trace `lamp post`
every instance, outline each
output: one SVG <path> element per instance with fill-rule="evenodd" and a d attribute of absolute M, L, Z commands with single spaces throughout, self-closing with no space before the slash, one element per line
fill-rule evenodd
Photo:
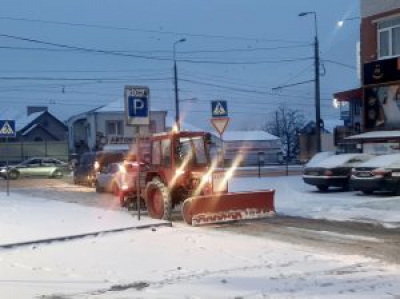
<path fill-rule="evenodd" d="M 316 148 L 317 152 L 321 152 L 321 132 L 320 101 L 320 65 L 319 46 L 318 35 L 317 20 L 317 16 L 316 12 L 303 12 L 298 15 L 301 17 L 309 15 L 314 15 L 315 36 L 314 47 L 315 81 L 315 120 L 316 124 L 315 128 L 316 140 Z"/>
<path fill-rule="evenodd" d="M 337 26 L 341 28 L 342 27 L 344 26 L 345 22 L 350 21 L 356 20 L 360 20 L 362 18 L 358 17 L 351 17 L 349 18 L 345 18 L 337 22 Z"/>
<path fill-rule="evenodd" d="M 175 100 L 175 107 L 176 113 L 175 120 L 178 133 L 180 130 L 180 117 L 179 104 L 178 85 L 177 62 L 176 64 L 176 46 L 178 43 L 182 43 L 186 41 L 186 38 L 183 38 L 173 43 L 173 52 L 174 72 L 174 80 Z"/>

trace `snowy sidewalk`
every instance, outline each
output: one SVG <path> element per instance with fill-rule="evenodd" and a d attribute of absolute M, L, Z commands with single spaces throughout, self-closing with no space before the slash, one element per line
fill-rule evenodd
<path fill-rule="evenodd" d="M 86 207 L 71 203 L 66 203 L 34 197 L 28 197 L 15 193 L 11 193 L 9 197 L 4 193 L 0 193 L 0 245 L 15 243 L 27 242 L 36 240 L 56 238 L 74 235 L 86 234 L 95 232 L 112 230 L 130 227 L 136 227 L 160 224 L 167 222 L 150 219 L 145 217 L 140 220 L 123 210 L 119 211 L 115 211 L 90 207 Z"/>
<path fill-rule="evenodd" d="M 363 195 L 359 192 L 345 192 L 334 190 L 324 193 L 319 192 L 316 188 L 305 184 L 300 176 L 288 176 L 290 177 L 248 178 L 240 178 L 234 179 L 229 183 L 229 191 L 243 191 L 247 190 L 276 189 L 275 200 L 275 204 L 277 213 L 282 215 L 295 216 L 313 219 L 321 219 L 341 221 L 349 221 L 379 224 L 389 228 L 400 228 L 400 196 L 391 196 L 383 194 L 376 194 L 368 196 Z"/>

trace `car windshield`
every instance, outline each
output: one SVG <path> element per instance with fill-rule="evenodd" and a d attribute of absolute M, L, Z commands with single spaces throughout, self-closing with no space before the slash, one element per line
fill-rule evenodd
<path fill-rule="evenodd" d="M 204 141 L 202 137 L 187 137 L 183 138 L 180 138 L 179 143 L 180 144 L 179 149 L 179 160 L 182 164 L 186 160 L 188 164 L 197 165 L 202 165 L 207 164 L 208 159 L 206 154 Z"/>

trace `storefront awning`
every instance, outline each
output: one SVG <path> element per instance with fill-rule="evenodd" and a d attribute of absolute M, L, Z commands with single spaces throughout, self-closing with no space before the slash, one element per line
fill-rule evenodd
<path fill-rule="evenodd" d="M 355 135 L 345 138 L 345 140 L 349 140 L 370 141 L 384 141 L 397 139 L 400 140 L 400 131 L 372 131 L 374 132 L 370 132 L 359 134 L 360 135 Z"/>
<path fill-rule="evenodd" d="M 333 95 L 336 100 L 340 102 L 351 101 L 351 100 L 362 99 L 363 93 L 362 88 L 356 88 L 358 89 L 354 89 L 340 92 L 336 93 Z"/>

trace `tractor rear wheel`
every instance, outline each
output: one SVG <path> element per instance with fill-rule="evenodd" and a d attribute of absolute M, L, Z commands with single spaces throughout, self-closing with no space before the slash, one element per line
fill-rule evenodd
<path fill-rule="evenodd" d="M 170 196 L 168 190 L 167 186 L 158 178 L 154 178 L 153 180 L 148 183 L 146 187 L 147 207 L 149 216 L 156 219 L 160 219 L 169 220 L 171 219 L 172 205 L 172 201 Z"/>

